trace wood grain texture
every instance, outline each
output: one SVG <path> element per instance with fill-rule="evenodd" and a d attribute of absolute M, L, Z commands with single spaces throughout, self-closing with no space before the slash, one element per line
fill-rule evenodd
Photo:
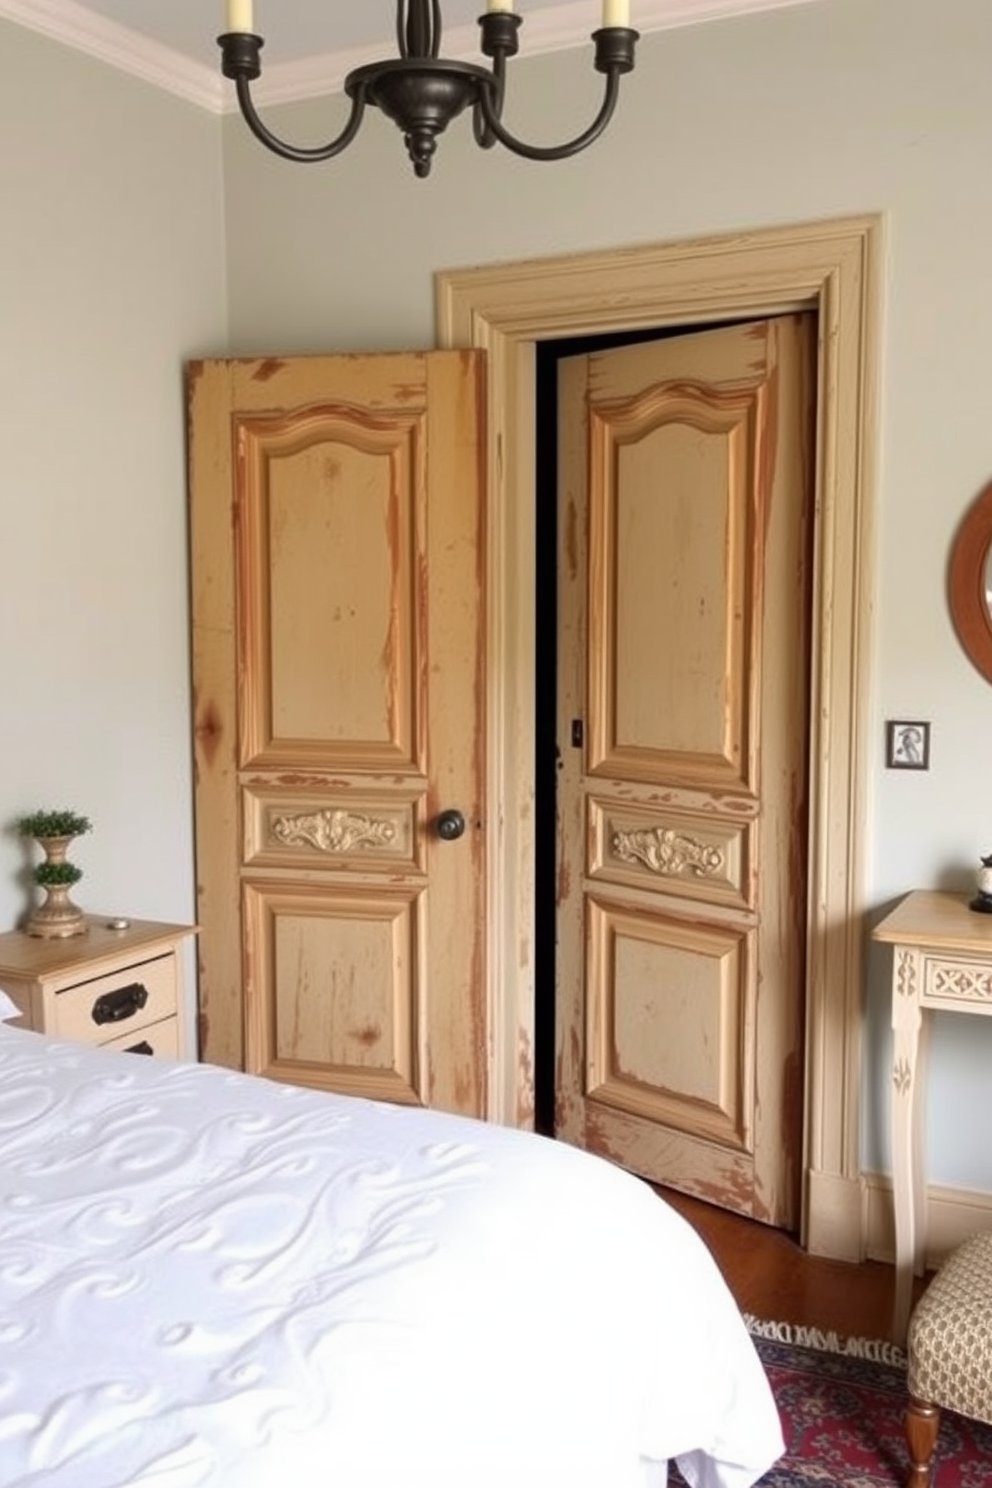
<path fill-rule="evenodd" d="M 837 1333 L 840 1337 L 862 1337 L 893 1340 L 892 1330 L 895 1275 L 891 1264 L 873 1260 L 855 1263 L 812 1255 L 802 1248 L 795 1237 L 667 1188 L 658 1193 L 690 1222 L 711 1250 L 740 1309 L 759 1318 Z M 913 1297 L 920 1297 L 930 1277 L 914 1279 Z"/>
<path fill-rule="evenodd" d="M 559 800 L 558 1131 L 659 1182 L 674 1183 L 785 1228 L 798 1222 L 800 1197 L 806 881 L 810 482 L 814 327 L 811 317 L 781 317 L 569 359 L 561 368 Z M 745 877 L 739 852 L 724 867 L 720 838 L 733 839 L 745 820 L 749 830 Z M 624 813 L 628 826 L 594 838 L 584 828 L 600 813 Z M 672 789 L 691 807 L 678 830 L 664 816 Z M 568 748 L 569 721 L 586 721 L 586 751 Z M 728 873 L 738 875 L 739 894 L 728 895 Z"/>
<path fill-rule="evenodd" d="M 194 650 L 197 703 L 197 852 L 202 924 L 200 999 L 206 1057 L 281 1078 L 481 1115 L 486 1104 L 487 990 L 485 984 L 485 627 L 483 359 L 474 352 L 203 363 L 190 375 Z M 469 827 L 459 842 L 441 842 L 433 826 L 440 810 L 460 809 Z"/>

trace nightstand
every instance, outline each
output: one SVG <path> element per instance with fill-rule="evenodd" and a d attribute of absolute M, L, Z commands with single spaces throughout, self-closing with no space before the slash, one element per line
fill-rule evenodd
<path fill-rule="evenodd" d="M 63 939 L 39 939 L 19 930 L 0 935 L 0 986 L 23 1012 L 23 1021 L 12 1026 L 125 1052 L 189 1057 L 185 1027 L 181 946 L 197 927 L 133 920 L 115 930 L 107 918 L 87 916 L 87 934 Z"/>

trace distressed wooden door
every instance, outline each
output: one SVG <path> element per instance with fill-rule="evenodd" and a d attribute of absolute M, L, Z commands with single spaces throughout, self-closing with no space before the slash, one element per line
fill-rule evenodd
<path fill-rule="evenodd" d="M 556 1133 L 647 1176 L 784 1228 L 797 1223 L 801 1166 L 810 541 L 815 382 L 815 321 L 795 315 L 564 360 L 560 367 L 559 468 L 559 824 L 556 1085 Z"/>
<path fill-rule="evenodd" d="M 478 1114 L 485 1109 L 484 888 L 483 366 L 479 352 L 201 361 L 188 373 L 201 1053 L 211 1061 L 313 1086 Z"/>

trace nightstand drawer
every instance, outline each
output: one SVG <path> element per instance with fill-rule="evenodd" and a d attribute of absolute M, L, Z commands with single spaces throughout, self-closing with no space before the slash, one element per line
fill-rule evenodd
<path fill-rule="evenodd" d="M 58 993 L 55 998 L 55 1034 L 60 1037 L 98 1044 L 116 1043 L 139 1030 L 177 1014 L 177 987 L 176 958 L 171 954 L 124 968 L 108 975 L 72 986 Z"/>
<path fill-rule="evenodd" d="M 171 1017 L 140 1029 L 135 1029 L 102 1043 L 101 1048 L 139 1055 L 151 1055 L 176 1059 L 180 1056 L 178 1022 L 177 1017 Z"/>

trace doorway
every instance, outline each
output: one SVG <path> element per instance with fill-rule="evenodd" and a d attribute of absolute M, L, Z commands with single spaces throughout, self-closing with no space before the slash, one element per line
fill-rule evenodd
<path fill-rule="evenodd" d="M 864 1255 L 860 1130 L 869 677 L 877 374 L 883 236 L 881 218 L 867 216 L 441 273 L 436 280 L 438 344 L 485 349 L 488 363 L 488 726 L 490 848 L 492 853 L 486 970 L 492 1034 L 489 1116 L 511 1125 L 532 1125 L 534 1116 L 534 798 L 533 758 L 535 350 L 540 342 L 565 337 L 812 310 L 818 314 L 816 500 L 812 586 L 811 757 L 802 1242 L 814 1253 L 856 1261 Z"/>

